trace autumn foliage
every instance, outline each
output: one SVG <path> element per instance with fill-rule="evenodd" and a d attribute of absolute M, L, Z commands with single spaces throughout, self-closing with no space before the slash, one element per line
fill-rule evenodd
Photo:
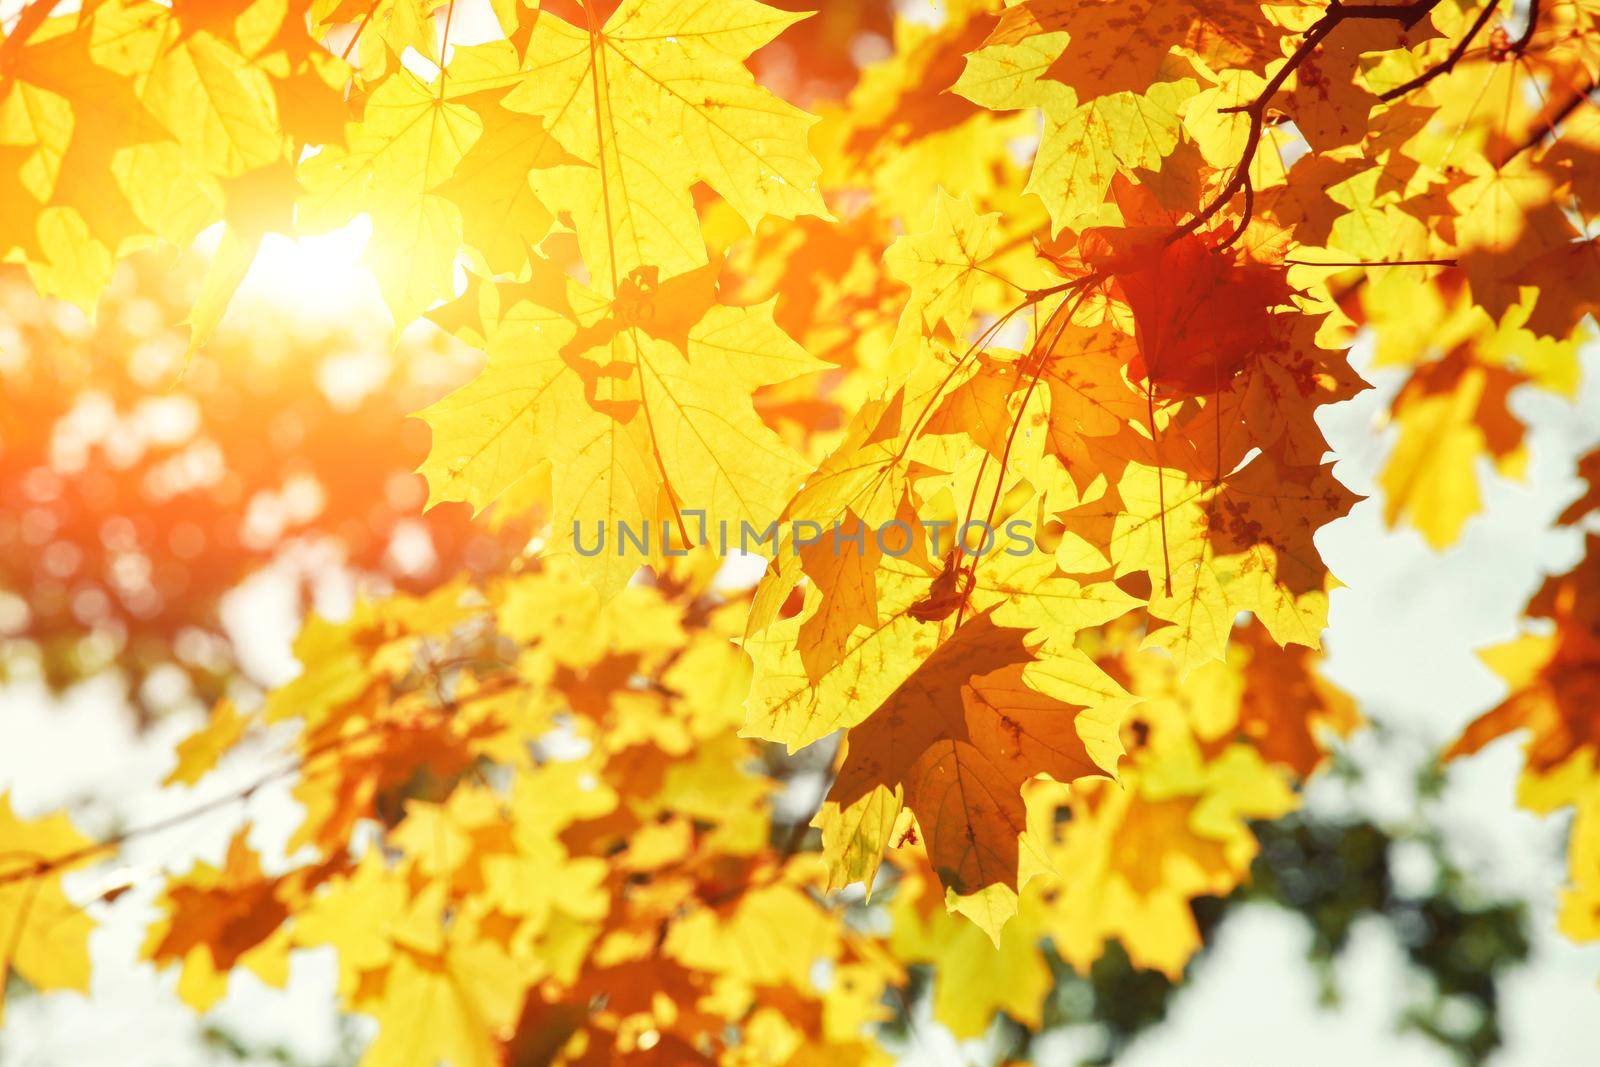
<path fill-rule="evenodd" d="M 1527 431 L 1509 397 L 1523 385 L 1572 396 L 1600 302 L 1600 9 L 1587 0 L 1223 3 L 1164 0 L 952 0 L 915 19 L 878 2 L 789 11 L 753 0 L 85 0 L 30 0 L 0 39 L 0 247 L 7 264 L 3 327 L 34 354 L 0 383 L 0 585 L 27 606 L 11 638 L 37 647 L 55 685 L 108 666 L 133 679 L 175 660 L 213 711 L 177 751 L 169 783 L 195 787 L 196 815 L 236 803 L 248 818 L 217 862 L 167 870 L 143 953 L 198 1011 L 214 1006 L 239 968 L 281 985 L 297 950 L 333 946 L 342 1008 L 378 1021 L 367 1067 L 559 1063 L 872 1064 L 911 967 L 934 965 L 936 1015 L 960 1037 L 982 1033 L 998 1013 L 1037 1029 L 1049 981 L 1040 946 L 1085 971 L 1116 941 L 1135 965 L 1179 977 L 1202 940 L 1191 904 L 1246 880 L 1262 820 L 1282 818 L 1360 715 L 1316 668 L 1335 577 L 1316 538 L 1359 499 L 1338 480 L 1316 413 L 1365 389 L 1351 347 L 1403 372 L 1381 486 L 1385 518 L 1448 547 L 1480 508 L 1480 469 L 1521 470 Z M 1511 691 L 1445 755 L 1459 758 L 1512 730 L 1530 731 L 1523 803 L 1577 809 L 1563 928 L 1600 938 L 1600 541 L 1582 561 L 1529 604 L 1530 635 L 1484 653 Z M 229 304 L 268 237 L 323 233 L 369 225 L 365 260 L 393 320 L 391 371 L 352 406 L 317 401 L 314 367 L 292 353 L 349 340 L 295 337 L 281 360 L 251 350 L 281 325 L 229 331 Z M 87 989 L 94 908 L 68 881 L 158 825 L 85 833 L 64 813 L 17 813 L 0 790 L 0 945 L 5 971 L 38 990 Z M 294 535 L 331 537 L 369 589 L 347 617 L 308 616 L 295 647 L 299 677 L 262 695 L 239 684 L 216 604 Z M 216 456 L 150 434 L 127 459 L 103 442 L 62 460 L 62 431 L 86 388 L 118 411 L 181 397 Z M 283 782 L 301 806 L 286 855 L 264 856 L 250 838 L 250 799 Z M 261 530 L 249 499 L 317 483 L 322 503 Z M 130 288 L 185 269 L 199 280 L 140 320 Z M 398 528 L 425 530 L 433 555 L 418 568 L 385 551 Z M 253 753 L 244 789 L 203 791 L 219 761 Z M 1592 455 L 1580 471 L 1593 488 L 1561 521 L 1593 528 L 1600 473 Z M 744 582 L 727 558 L 754 533 L 765 567 Z M 87 667 L 63 650 L 89 630 L 111 651 Z"/>

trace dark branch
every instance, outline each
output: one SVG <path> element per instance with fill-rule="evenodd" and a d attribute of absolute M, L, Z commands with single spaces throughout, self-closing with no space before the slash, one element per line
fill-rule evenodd
<path fill-rule="evenodd" d="M 1397 21 L 1409 28 L 1436 7 L 1440 0 L 1416 0 L 1412 3 L 1399 5 L 1375 4 L 1347 5 L 1335 1 L 1324 16 L 1324 20 L 1333 19 L 1337 21 L 1352 19 L 1388 19 Z"/>
<path fill-rule="evenodd" d="M 1521 55 L 1529 45 L 1536 31 L 1540 16 L 1540 0 L 1529 0 L 1526 25 L 1519 37 L 1511 44 L 1509 50 L 1512 54 Z"/>
<path fill-rule="evenodd" d="M 1241 158 L 1223 189 L 1195 216 L 1177 228 L 1168 238 L 1168 244 L 1195 232 L 1213 217 L 1245 187 L 1249 170 L 1259 146 L 1264 126 L 1266 109 L 1286 81 L 1310 56 L 1335 27 L 1344 21 L 1358 19 L 1386 19 L 1396 21 L 1409 28 L 1436 6 L 1440 0 L 1417 0 L 1413 3 L 1397 5 L 1371 4 L 1347 5 L 1335 1 L 1318 21 L 1311 26 L 1298 47 L 1249 104 L 1222 109 L 1223 113 L 1244 113 L 1250 117 L 1250 126 Z"/>
<path fill-rule="evenodd" d="M 1220 242 L 1215 247 L 1219 250 L 1224 249 L 1237 242 L 1248 226 L 1253 216 L 1255 198 L 1253 184 L 1246 169 L 1245 179 L 1243 183 L 1243 189 L 1245 200 L 1241 215 L 1236 226 L 1227 238 Z"/>
<path fill-rule="evenodd" d="M 1455 67 L 1475 38 L 1493 15 L 1498 6 L 1499 0 L 1491 0 L 1445 59 L 1438 64 L 1412 79 L 1381 94 L 1380 100 L 1387 102 L 1407 95 Z"/>

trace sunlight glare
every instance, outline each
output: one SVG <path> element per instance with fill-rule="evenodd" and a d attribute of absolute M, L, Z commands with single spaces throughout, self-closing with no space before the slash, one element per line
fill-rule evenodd
<path fill-rule="evenodd" d="M 267 234 L 239 290 L 239 296 L 311 320 L 349 319 L 352 315 L 383 315 L 383 304 L 375 279 L 361 260 L 371 231 L 371 222 L 363 215 L 347 225 L 324 234 L 292 238 L 276 234 Z"/>

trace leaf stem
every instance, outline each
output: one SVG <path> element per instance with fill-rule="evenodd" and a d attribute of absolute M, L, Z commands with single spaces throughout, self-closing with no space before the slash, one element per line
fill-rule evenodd
<path fill-rule="evenodd" d="M 1597 86 L 1596 78 L 1591 76 L 1586 85 L 1572 94 L 1564 103 L 1514 148 L 1502 156 L 1495 164 L 1497 170 L 1502 168 L 1522 153 L 1536 146 L 1555 131 L 1566 119 L 1584 103 L 1594 101 L 1592 96 Z"/>
<path fill-rule="evenodd" d="M 444 22 L 439 51 L 439 100 L 444 100 L 448 72 L 447 67 L 450 35 L 455 7 L 455 0 L 449 0 Z"/>
<path fill-rule="evenodd" d="M 340 60 L 346 62 L 373 18 L 382 0 L 373 0 L 373 2 L 357 26 L 351 38 L 340 55 Z"/>
<path fill-rule="evenodd" d="M 999 463 L 994 490 L 984 524 L 992 524 L 1004 486 L 1010 456 L 1016 438 L 1025 419 L 1028 405 L 1043 375 L 1046 353 L 1054 347 L 1070 323 L 1071 319 L 1100 278 L 1097 273 L 1078 280 L 1082 287 L 1071 302 L 1064 300 L 1052 311 L 1030 347 L 1029 360 L 1030 379 L 1015 419 L 1012 423 Z M 969 579 L 975 587 L 979 557 L 974 555 L 968 569 Z M 969 597 L 963 597 L 958 607 L 955 628 L 959 629 Z M 1047 347 L 1043 338 L 1059 319 L 1054 338 Z M 972 501 L 969 501 L 968 523 L 971 519 Z M 972 495 L 975 501 L 978 487 L 975 483 Z M 1008 392 L 1008 399 L 1015 389 L 1014 385 Z M 958 549 L 961 531 L 957 531 Z"/>
<path fill-rule="evenodd" d="M 1148 426 L 1151 435 L 1153 456 L 1156 462 L 1158 501 L 1158 514 L 1164 570 L 1164 590 L 1166 596 L 1172 597 L 1171 571 L 1164 487 L 1164 466 L 1161 459 L 1159 436 L 1155 424 L 1155 409 L 1153 391 L 1153 383 L 1147 380 L 1145 384 Z"/>

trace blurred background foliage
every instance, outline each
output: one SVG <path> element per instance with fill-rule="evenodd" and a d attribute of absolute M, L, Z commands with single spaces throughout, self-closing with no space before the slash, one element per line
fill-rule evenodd
<path fill-rule="evenodd" d="M 307 608 L 318 580 L 340 575 L 369 589 L 422 593 L 463 570 L 481 574 L 499 566 L 527 537 L 471 525 L 466 507 L 450 503 L 423 514 L 427 486 L 413 471 L 427 452 L 428 432 L 420 422 L 405 417 L 472 372 L 472 356 L 437 330 L 419 326 L 387 353 L 387 324 L 354 310 L 339 318 L 287 313 L 268 291 L 242 301 L 224 332 L 201 352 L 189 353 L 182 309 L 193 302 L 200 264 L 150 255 L 125 264 L 94 321 L 62 302 L 42 301 L 18 269 L 0 274 L 0 633 L 8 639 L 0 671 L 16 671 L 25 659 L 57 690 L 110 669 L 121 675 L 136 706 L 147 715 L 189 696 L 209 704 L 245 677 L 221 622 L 224 597 L 252 574 L 276 562 L 294 576 Z"/>

